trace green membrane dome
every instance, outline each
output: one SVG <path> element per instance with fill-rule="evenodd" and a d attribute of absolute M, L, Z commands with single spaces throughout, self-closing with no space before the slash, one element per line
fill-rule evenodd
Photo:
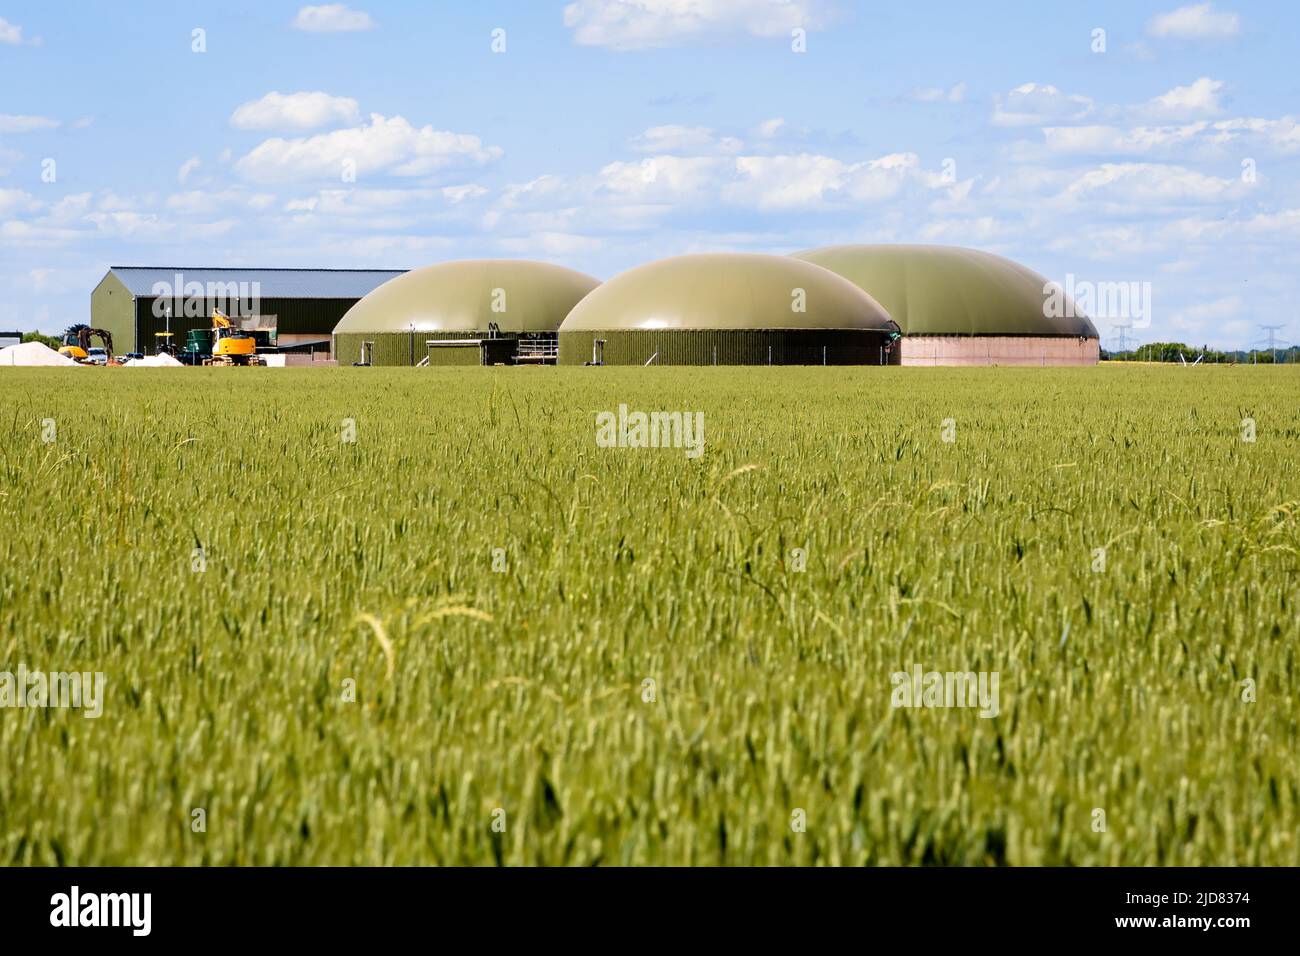
<path fill-rule="evenodd" d="M 849 280 L 872 295 L 887 310 L 906 336 L 931 335 L 1076 337 L 1097 338 L 1098 332 L 1089 318 L 1076 310 L 1048 306 L 1047 278 L 1009 259 L 960 246 L 902 245 L 838 245 L 796 253 L 792 258 L 820 265 Z"/>
<path fill-rule="evenodd" d="M 561 325 L 561 332 L 699 330 L 731 331 L 750 330 L 891 330 L 889 314 L 869 294 L 826 269 L 788 257 L 752 254 L 691 254 L 655 261 L 632 269 L 609 280 L 576 305 Z"/>
<path fill-rule="evenodd" d="M 694 254 L 654 261 L 620 274 L 593 291 L 573 309 L 558 331 L 560 364 L 761 365 L 874 365 L 888 361 L 896 327 L 880 304 L 854 284 L 818 266 L 788 257 L 750 254 Z"/>
<path fill-rule="evenodd" d="M 454 260 L 417 269 L 387 281 L 357 302 L 339 321 L 334 334 L 401 332 L 434 333 L 482 332 L 493 322 L 504 333 L 555 332 L 569 311 L 600 283 L 596 278 L 561 266 L 525 260 L 494 260 Z"/>

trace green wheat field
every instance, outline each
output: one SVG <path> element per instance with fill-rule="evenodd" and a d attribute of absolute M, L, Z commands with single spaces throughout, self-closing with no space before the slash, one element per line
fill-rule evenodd
<path fill-rule="evenodd" d="M 52 708 L 0 708 L 0 861 L 6 864 L 275 865 L 1105 865 L 1300 865 L 1300 371 L 1285 367 L 1134 367 L 1079 369 L 662 369 L 0 370 L 0 669 L 104 672 L 103 716 Z M 595 415 L 618 408 L 704 412 L 706 452 L 596 447 Z M 1000 710 L 891 707 L 891 674 L 912 669 L 1000 674 Z"/>

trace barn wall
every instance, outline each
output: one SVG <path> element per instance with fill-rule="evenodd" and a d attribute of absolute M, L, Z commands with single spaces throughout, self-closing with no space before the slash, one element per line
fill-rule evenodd
<path fill-rule="evenodd" d="M 269 317 L 274 316 L 278 334 L 328 339 L 343 315 L 358 300 L 354 299 L 306 299 L 262 298 L 258 304 L 258 314 Z M 136 300 L 135 326 L 138 330 L 137 350 L 153 352 L 157 342 L 155 334 L 167 328 L 167 319 L 153 315 L 155 297 L 141 297 Z M 204 314 L 200 316 L 171 316 L 170 329 L 174 334 L 172 341 L 176 348 L 181 349 L 185 347 L 187 332 L 191 329 L 209 329 L 213 325 L 205 304 Z"/>
<path fill-rule="evenodd" d="M 90 326 L 108 331 L 112 335 L 114 353 L 120 355 L 137 349 L 132 295 L 126 287 L 113 273 L 109 271 L 92 292 Z M 96 340 L 94 344 L 101 344 Z"/>
<path fill-rule="evenodd" d="M 1095 365 L 1099 360 L 1099 340 L 1094 338 L 1017 336 L 908 336 L 901 339 L 901 364 L 905 366 L 1054 366 Z"/>

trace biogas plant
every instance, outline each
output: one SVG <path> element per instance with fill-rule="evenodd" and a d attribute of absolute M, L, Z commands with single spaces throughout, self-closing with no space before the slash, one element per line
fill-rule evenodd
<path fill-rule="evenodd" d="M 1092 322 L 1059 287 L 1019 263 L 979 250 L 931 245 L 839 245 L 782 256 L 732 253 L 690 254 L 649 262 L 602 282 L 592 276 L 553 264 L 523 260 L 465 260 L 444 262 L 409 271 L 112 268 L 92 295 L 91 328 L 132 356 L 167 355 L 184 364 L 407 366 L 454 365 L 753 365 L 1056 366 L 1097 364 L 1100 338 Z"/>
<path fill-rule="evenodd" d="M 539 263 L 495 260 L 445 263 L 408 273 L 375 289 L 347 312 L 334 331 L 335 353 L 340 362 L 371 364 L 555 363 L 568 365 L 1084 365 L 1099 361 L 1099 337 L 1091 321 L 1075 309 L 1052 310 L 1049 281 L 1029 269 L 988 253 L 953 247 L 898 245 L 826 247 L 789 256 L 724 253 L 684 255 L 640 265 L 603 283 L 568 269 Z"/>

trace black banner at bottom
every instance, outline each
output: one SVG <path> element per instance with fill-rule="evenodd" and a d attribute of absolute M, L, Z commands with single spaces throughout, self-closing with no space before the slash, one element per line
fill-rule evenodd
<path fill-rule="evenodd" d="M 66 869 L 0 869 L 0 912 L 6 944 L 25 939 L 134 942 L 272 942 L 340 944 L 400 934 L 428 940 L 477 939 L 495 946 L 511 938 L 555 944 L 643 939 L 688 927 L 693 942 L 716 938 L 734 944 L 751 939 L 771 946 L 784 935 L 810 943 L 834 932 L 862 940 L 917 931 L 926 944 L 950 941 L 1078 941 L 1102 937 L 1182 944 L 1196 937 L 1222 945 L 1282 935 L 1295 920 L 1296 869 L 875 869 L 861 870 L 723 869 L 559 870 L 523 869 L 253 869 L 70 868 Z"/>

